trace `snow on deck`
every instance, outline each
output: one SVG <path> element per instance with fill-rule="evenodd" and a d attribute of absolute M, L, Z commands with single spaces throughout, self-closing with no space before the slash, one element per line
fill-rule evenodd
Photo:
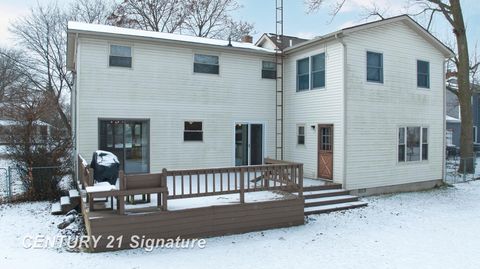
<path fill-rule="evenodd" d="M 480 181 L 457 184 L 452 187 L 414 193 L 409 193 L 363 198 L 370 205 L 365 208 L 342 212 L 311 216 L 305 226 L 287 228 L 207 239 L 206 249 L 158 249 L 148 253 L 141 249 L 92 254 L 88 253 L 70 253 L 53 249 L 23 249 L 22 244 L 23 237 L 27 235 L 43 235 L 52 236 L 58 233 L 56 226 L 63 218 L 49 215 L 50 204 L 45 202 L 8 205 L 0 205 L 0 231 L 2 231 L 2 244 L 0 244 L 1 268 L 56 268 L 60 265 L 71 268 L 157 268 L 160 260 L 162 264 L 170 264 L 176 268 L 253 268 L 257 269 L 286 268 L 474 268 L 480 268 L 480 234 L 478 230 L 480 223 Z"/>

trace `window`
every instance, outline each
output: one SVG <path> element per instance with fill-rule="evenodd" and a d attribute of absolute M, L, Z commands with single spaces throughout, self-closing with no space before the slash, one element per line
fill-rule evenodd
<path fill-rule="evenodd" d="M 297 91 L 302 91 L 307 90 L 310 88 L 309 81 L 309 58 L 305 58 L 297 61 Z"/>
<path fill-rule="evenodd" d="M 276 64 L 275 62 L 267 61 L 262 61 L 262 78 L 272 79 L 276 79 L 276 74 L 277 76 L 276 69 Z"/>
<path fill-rule="evenodd" d="M 367 81 L 372 82 L 383 83 L 383 54 L 379 53 L 369 52 L 367 52 Z"/>
<path fill-rule="evenodd" d="M 304 125 L 300 125 L 298 126 L 297 127 L 297 144 L 300 145 L 305 145 L 305 127 Z"/>
<path fill-rule="evenodd" d="M 428 128 L 416 127 L 400 127 L 398 134 L 398 162 L 408 162 L 415 161 L 428 160 Z"/>
<path fill-rule="evenodd" d="M 219 57 L 217 56 L 199 54 L 195 54 L 194 57 L 194 72 L 197 73 L 218 74 L 219 74 Z"/>
<path fill-rule="evenodd" d="M 109 66 L 124 67 L 132 67 L 131 47 L 128 46 L 112 45 L 110 47 Z"/>
<path fill-rule="evenodd" d="M 451 129 L 447 129 L 446 132 L 446 142 L 447 146 L 453 146 L 453 130 Z"/>
<path fill-rule="evenodd" d="M 144 173 L 149 173 L 149 120 L 99 120 L 99 149 L 111 152 L 117 156 L 120 162 L 120 169 L 124 170 L 127 174 Z"/>
<path fill-rule="evenodd" d="M 201 122 L 184 122 L 184 141 L 203 141 L 203 123 Z"/>
<path fill-rule="evenodd" d="M 312 78 L 312 89 L 325 87 L 325 55 L 323 52 L 322 54 L 316 55 L 311 57 L 312 61 L 311 80 Z"/>
<path fill-rule="evenodd" d="M 417 60 L 417 86 L 421 88 L 430 88 L 429 62 Z"/>

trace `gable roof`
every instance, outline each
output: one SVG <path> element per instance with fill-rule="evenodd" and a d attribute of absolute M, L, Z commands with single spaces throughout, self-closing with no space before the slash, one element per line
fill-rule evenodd
<path fill-rule="evenodd" d="M 355 26 L 345 28 L 338 31 L 333 32 L 326 35 L 317 37 L 311 40 L 304 42 L 286 49 L 285 48 L 285 52 L 288 53 L 320 43 L 328 41 L 334 39 L 356 32 L 369 29 L 374 27 L 378 27 L 384 25 L 397 22 L 403 22 L 419 35 L 423 37 L 426 41 L 430 43 L 441 52 L 447 58 L 453 57 L 454 55 L 453 51 L 444 44 L 409 16 L 407 14 L 376 21 L 363 24 Z"/>
<path fill-rule="evenodd" d="M 169 33 L 149 31 L 118 27 L 106 25 L 84 23 L 82 22 L 68 21 L 67 40 L 67 67 L 71 69 L 74 68 L 74 58 L 76 42 L 75 41 L 77 34 L 84 34 L 111 37 L 120 37 L 130 39 L 138 39 L 149 40 L 173 44 L 194 45 L 198 47 L 222 48 L 227 50 L 249 53 L 272 54 L 276 51 L 256 46 L 252 43 L 238 42 L 192 36 Z"/>
<path fill-rule="evenodd" d="M 256 46 L 260 46 L 260 47 L 268 40 L 272 42 L 274 46 L 281 49 L 285 49 L 288 47 L 294 46 L 309 40 L 293 36 L 284 35 L 280 37 L 280 42 L 277 41 L 277 35 L 273 33 L 264 33 L 261 37 L 255 44 Z"/>

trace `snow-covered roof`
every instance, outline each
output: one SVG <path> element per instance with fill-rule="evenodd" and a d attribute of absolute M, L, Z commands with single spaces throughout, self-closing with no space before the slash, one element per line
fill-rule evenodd
<path fill-rule="evenodd" d="M 222 47 L 229 47 L 229 41 L 216 39 L 169 33 L 149 31 L 126 28 L 105 25 L 84 23 L 82 22 L 68 21 L 68 33 L 92 33 L 112 35 L 117 35 L 140 38 L 148 38 L 160 40 L 178 42 L 211 46 Z M 251 43 L 237 42 L 231 41 L 231 48 L 249 50 L 257 52 L 273 53 L 276 51 L 259 47 Z"/>
<path fill-rule="evenodd" d="M 21 121 L 13 120 L 4 119 L 0 119 L 0 126 L 11 126 L 20 125 Z M 39 126 L 49 126 L 49 124 L 42 121 L 36 120 L 38 121 L 34 121 L 33 124 Z"/>
<path fill-rule="evenodd" d="M 452 123 L 460 123 L 461 121 L 461 120 L 447 115 L 446 117 L 446 121 Z"/>

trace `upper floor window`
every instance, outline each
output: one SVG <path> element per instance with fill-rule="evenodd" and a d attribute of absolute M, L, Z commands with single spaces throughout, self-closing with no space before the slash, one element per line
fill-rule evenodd
<path fill-rule="evenodd" d="M 309 58 L 305 58 L 297 61 L 297 91 L 302 91 L 307 90 L 310 88 L 309 81 L 309 67 L 310 63 Z"/>
<path fill-rule="evenodd" d="M 184 141 L 203 141 L 203 123 L 201 122 L 195 122 L 185 121 L 184 124 Z"/>
<path fill-rule="evenodd" d="M 421 88 L 430 88 L 430 77 L 429 62 L 425 61 L 422 61 L 418 60 L 417 63 L 417 86 Z"/>
<path fill-rule="evenodd" d="M 262 78 L 272 79 L 276 79 L 276 64 L 275 62 L 267 61 L 262 61 Z"/>
<path fill-rule="evenodd" d="M 368 51 L 367 54 L 367 81 L 372 82 L 383 83 L 383 54 Z"/>
<path fill-rule="evenodd" d="M 311 57 L 312 61 L 311 69 L 312 83 L 312 89 L 325 87 L 325 53 L 321 53 L 323 54 L 316 55 Z"/>
<path fill-rule="evenodd" d="M 422 127 L 418 127 L 415 126 L 411 127 L 403 127 L 399 128 L 398 139 L 398 162 L 408 162 L 415 161 L 428 160 L 428 128 Z"/>
<path fill-rule="evenodd" d="M 127 46 L 115 45 L 111 45 L 110 47 L 109 66 L 124 67 L 130 67 L 132 66 L 132 62 L 131 47 Z"/>
<path fill-rule="evenodd" d="M 194 57 L 194 72 L 197 73 L 218 74 L 219 74 L 219 58 L 218 56 L 210 55 L 199 54 L 195 54 Z"/>

